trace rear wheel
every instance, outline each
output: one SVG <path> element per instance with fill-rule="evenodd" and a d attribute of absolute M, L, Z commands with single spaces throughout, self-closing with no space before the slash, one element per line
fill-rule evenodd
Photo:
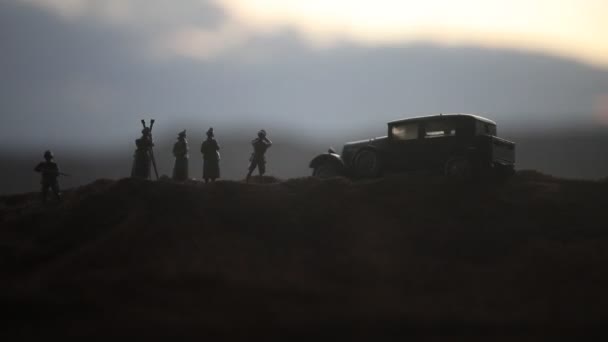
<path fill-rule="evenodd" d="M 445 175 L 451 178 L 461 180 L 471 180 L 473 177 L 475 172 L 473 163 L 469 159 L 465 157 L 456 157 L 451 159 L 446 163 L 445 170 Z"/>
<path fill-rule="evenodd" d="M 355 155 L 354 166 L 354 170 L 357 177 L 362 178 L 369 178 L 378 177 L 381 172 L 381 164 L 380 159 L 377 152 L 373 150 L 369 149 L 363 149 Z"/>
<path fill-rule="evenodd" d="M 514 166 L 499 166 L 495 168 L 495 179 L 499 182 L 505 182 L 515 174 L 515 171 Z"/>

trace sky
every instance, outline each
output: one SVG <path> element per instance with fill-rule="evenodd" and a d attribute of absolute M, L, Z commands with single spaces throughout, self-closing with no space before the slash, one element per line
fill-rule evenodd
<path fill-rule="evenodd" d="M 561 131 L 571 132 L 604 131 L 608 125 L 608 21 L 604 20 L 608 5 L 605 0 L 513 1 L 472 0 L 450 1 L 263 0 L 0 0 L 0 155 L 50 148 L 69 153 L 124 153 L 129 158 L 141 128 L 139 120 L 156 118 L 156 134 L 171 142 L 176 133 L 186 128 L 196 142 L 211 125 L 222 140 L 246 140 L 261 128 L 295 143 L 323 146 L 385 133 L 385 122 L 405 117 L 439 113 L 462 112 L 480 114 L 498 122 L 499 130 L 505 137 Z"/>
<path fill-rule="evenodd" d="M 549 53 L 608 67 L 608 42 L 602 33 L 608 33 L 608 24 L 604 17 L 608 10 L 608 2 L 601 0 L 464 0 L 457 1 L 445 0 L 412 1 L 408 0 L 182 0 L 175 2 L 148 0 L 19 0 L 24 3 L 44 8 L 68 20 L 96 20 L 103 24 L 137 32 L 154 42 L 150 54 L 178 55 L 204 59 L 217 57 L 236 49 L 252 36 L 260 34 L 271 34 L 277 30 L 292 29 L 302 35 L 315 48 L 329 48 L 344 40 L 357 42 L 372 46 L 417 41 L 428 41 L 444 44 L 468 44 L 486 47 L 510 48 Z M 221 12 L 224 17 L 221 21 L 213 21 L 214 12 Z"/>

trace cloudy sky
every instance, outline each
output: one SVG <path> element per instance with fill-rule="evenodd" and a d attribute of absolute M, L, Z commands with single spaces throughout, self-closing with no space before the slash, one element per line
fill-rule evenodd
<path fill-rule="evenodd" d="M 232 179 L 242 178 L 250 147 L 247 143 L 261 127 L 267 129 L 275 144 L 269 153 L 269 172 L 283 178 L 309 174 L 308 160 L 329 146 L 340 147 L 344 142 L 385 134 L 385 122 L 403 117 L 452 112 L 477 113 L 497 121 L 500 135 L 518 143 L 518 168 L 531 168 L 559 176 L 596 178 L 608 175 L 608 35 L 607 0 L 427 0 L 423 1 L 383 0 L 0 0 L 0 193 L 27 191 L 38 188 L 39 176 L 29 170 L 47 148 L 55 151 L 63 168 L 76 176 L 61 180 L 65 186 L 75 186 L 102 177 L 118 178 L 128 176 L 135 141 L 141 130 L 140 119 L 155 118 L 156 151 L 161 173 L 170 173 L 173 161 L 170 151 L 177 132 L 187 128 L 192 150 L 191 171 L 196 177 L 201 168 L 197 147 L 209 126 L 213 126 L 223 148 L 222 176 Z"/>
<path fill-rule="evenodd" d="M 504 131 L 531 131 L 608 126 L 608 29 L 606 0 L 459 0 L 408 1 L 404 0 L 189 0 L 171 1 L 149 0 L 0 0 L 0 150 L 49 147 L 65 149 L 130 149 L 140 130 L 139 119 L 155 117 L 159 134 L 173 135 L 184 127 L 198 137 L 211 125 L 224 134 L 254 134 L 261 126 L 299 141 L 327 139 L 337 134 L 359 138 L 356 132 L 382 133 L 386 121 L 408 116 L 450 112 L 473 112 L 495 119 Z"/>
<path fill-rule="evenodd" d="M 151 53 L 169 56 L 176 55 L 204 59 L 214 58 L 238 49 L 253 36 L 271 34 L 279 30 L 294 29 L 315 48 L 328 48 L 343 40 L 358 42 L 370 46 L 416 41 L 430 41 L 443 44 L 468 44 L 489 47 L 512 48 L 554 54 L 604 66 L 608 66 L 608 42 L 602 35 L 608 31 L 608 24 L 604 17 L 608 10 L 608 2 L 601 0 L 462 0 L 458 1 L 444 0 L 411 1 L 401 0 L 182 0 L 173 2 L 158 0 L 21 0 L 21 2 L 47 9 L 67 20 L 97 21 L 102 24 L 141 34 L 145 38 Z"/>

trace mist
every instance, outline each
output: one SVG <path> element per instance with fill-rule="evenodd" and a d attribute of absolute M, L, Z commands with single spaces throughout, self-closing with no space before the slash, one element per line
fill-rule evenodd
<path fill-rule="evenodd" d="M 473 113 L 488 117 L 498 123 L 499 135 L 518 143 L 517 168 L 532 168 L 560 176 L 578 178 L 600 178 L 608 175 L 606 124 L 598 103 L 608 92 L 608 70 L 563 58 L 514 50 L 490 49 L 472 46 L 439 46 L 427 42 L 371 47 L 347 41 L 325 49 L 312 48 L 298 33 L 288 30 L 252 37 L 238 49 L 219 58 L 206 60 L 154 56 L 145 46 L 149 41 L 137 32 L 103 25 L 94 20 L 66 20 L 36 7 L 4 2 L 0 5 L 0 137 L 2 168 L 0 193 L 31 191 L 37 189 L 37 175 L 30 171 L 47 148 L 54 151 L 62 168 L 74 176 L 61 182 L 66 186 L 75 186 L 101 177 L 118 178 L 129 175 L 134 143 L 141 130 L 140 120 L 154 118 L 157 157 L 162 174 L 171 174 L 171 146 L 178 132 L 187 128 L 191 151 L 191 174 L 197 177 L 201 169 L 198 151 L 204 132 L 211 126 L 216 130 L 222 149 L 222 177 L 239 180 L 244 174 L 251 147 L 248 143 L 262 127 L 276 144 L 269 151 L 269 172 L 281 178 L 309 175 L 308 160 L 331 146 L 340 149 L 344 142 L 385 134 L 386 121 L 413 116 L 455 112 Z M 211 25 L 220 25 L 224 14 L 220 11 L 210 11 L 204 19 Z"/>

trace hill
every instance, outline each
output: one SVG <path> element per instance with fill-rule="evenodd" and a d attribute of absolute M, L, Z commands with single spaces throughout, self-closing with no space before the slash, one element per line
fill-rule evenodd
<path fill-rule="evenodd" d="M 331 336 L 342 339 L 418 336 L 430 337 L 459 336 L 469 339 L 504 336 L 516 339 L 585 334 L 601 329 L 608 310 L 608 240 L 606 200 L 608 182 L 564 180 L 524 170 L 506 184 L 461 184 L 438 178 L 396 176 L 379 180 L 355 182 L 340 178 L 325 180 L 304 178 L 281 181 L 269 177 L 252 184 L 225 181 L 214 184 L 101 180 L 66 192 L 63 203 L 41 206 L 35 193 L 0 197 L 0 275 L 0 299 L 4 320 L 3 334 L 25 339 L 74 336 L 105 340 L 112 337 L 169 338 L 193 339 L 206 337 L 239 339 Z"/>

